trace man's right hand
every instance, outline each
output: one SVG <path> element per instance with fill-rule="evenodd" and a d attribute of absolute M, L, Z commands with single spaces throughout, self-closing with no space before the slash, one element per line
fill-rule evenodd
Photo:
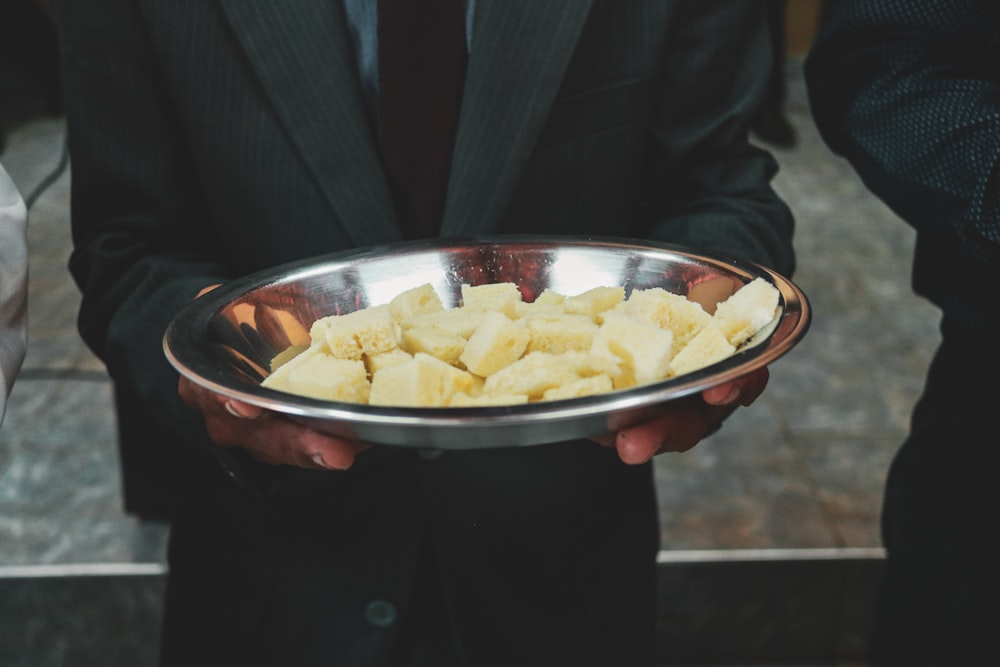
<path fill-rule="evenodd" d="M 304 468 L 345 470 L 351 467 L 357 454 L 373 445 L 327 435 L 301 425 L 276 412 L 238 401 L 208 390 L 183 377 L 179 380 L 178 391 L 183 401 L 203 416 L 209 436 L 215 444 L 224 447 L 243 447 L 254 460 L 275 465 L 292 465 Z"/>

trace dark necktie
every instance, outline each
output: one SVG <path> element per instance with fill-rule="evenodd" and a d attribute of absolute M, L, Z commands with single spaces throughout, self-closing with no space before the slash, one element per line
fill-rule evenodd
<path fill-rule="evenodd" d="M 378 0 L 379 112 L 382 152 L 397 214 L 409 239 L 436 236 L 440 228 L 460 106 L 467 59 L 463 0 Z"/>

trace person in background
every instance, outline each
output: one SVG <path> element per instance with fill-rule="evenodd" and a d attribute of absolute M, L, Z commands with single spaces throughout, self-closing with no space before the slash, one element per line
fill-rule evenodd
<path fill-rule="evenodd" d="M 26 238 L 27 213 L 24 201 L 5 169 L 0 164 L 0 426 L 5 415 L 7 399 L 25 356 L 26 338 L 27 275 L 28 265 Z"/>
<path fill-rule="evenodd" d="M 444 452 L 374 446 L 327 436 L 180 380 L 161 352 L 164 329 L 180 310 L 213 285 L 292 260 L 411 239 L 517 234 L 622 236 L 677 243 L 751 260 L 790 275 L 794 267 L 791 213 L 769 185 L 777 167 L 771 156 L 748 142 L 748 122 L 762 91 L 771 56 L 762 4 L 739 1 L 590 0 L 586 1 L 243 0 L 197 1 L 60 0 L 56 4 L 72 170 L 72 274 L 82 290 L 80 334 L 107 366 L 133 431 L 127 446 L 140 452 L 158 442 L 181 464 L 175 465 L 162 660 L 164 665 L 653 665 L 658 525 L 650 459 L 657 452 L 687 450 L 763 391 L 767 369 L 676 403 L 665 417 L 623 430 L 605 440 Z"/>
<path fill-rule="evenodd" d="M 1000 403 L 1000 357 L 994 351 L 1000 316 L 1000 184 L 996 167 L 1000 156 L 1000 4 L 983 0 L 839 0 L 832 2 L 804 67 L 814 120 L 828 145 L 851 163 L 867 186 L 916 230 L 912 288 L 941 308 L 941 342 L 927 374 L 924 390 L 912 413 L 910 432 L 894 458 L 885 486 L 882 527 L 887 560 L 875 610 L 871 650 L 873 667 L 937 665 L 1000 665 L 1000 554 L 994 528 L 1000 498 L 995 478 L 1000 458 L 994 413 Z"/>

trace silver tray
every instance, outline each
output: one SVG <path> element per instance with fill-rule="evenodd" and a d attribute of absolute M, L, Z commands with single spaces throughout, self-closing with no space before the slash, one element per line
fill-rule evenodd
<path fill-rule="evenodd" d="M 606 433 L 657 416 L 669 402 L 731 380 L 769 364 L 789 351 L 807 331 L 811 313 L 805 294 L 789 280 L 760 265 L 665 244 L 655 245 L 628 239 L 518 236 L 420 241 L 366 248 L 290 263 L 236 279 L 193 301 L 171 322 L 162 341 L 169 363 L 194 383 L 237 400 L 276 411 L 321 432 L 380 444 L 447 449 L 471 449 L 548 443 Z M 317 400 L 260 387 L 272 357 L 293 343 L 307 343 L 310 324 L 318 318 L 384 303 L 405 290 L 426 283 L 432 284 L 447 306 L 458 306 L 461 284 L 518 283 L 527 302 L 548 288 L 570 296 L 598 286 L 624 286 L 626 291 L 659 287 L 701 303 L 708 312 L 742 285 L 759 276 L 771 282 L 780 292 L 779 313 L 769 327 L 727 360 L 666 381 L 595 396 L 511 406 L 452 408 L 400 408 Z"/>

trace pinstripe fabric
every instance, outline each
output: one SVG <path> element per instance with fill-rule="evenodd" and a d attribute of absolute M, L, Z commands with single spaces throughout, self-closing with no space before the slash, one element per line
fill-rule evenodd
<path fill-rule="evenodd" d="M 291 135 L 342 219 L 364 223 L 347 225 L 349 232 L 357 245 L 374 245 L 402 238 L 389 206 L 388 190 L 382 171 L 369 117 L 362 101 L 357 94 L 359 77 L 342 15 L 334 3 L 294 2 L 271 3 L 221 0 L 260 78 L 269 88 L 270 96 Z M 329 53 L 326 62 L 316 62 L 316 53 Z M 328 113 L 315 113 L 318 108 Z"/>
<path fill-rule="evenodd" d="M 477 18 L 478 26 L 476 43 L 470 58 L 468 75 L 442 232 L 443 237 L 496 232 L 518 175 L 524 167 L 533 141 L 538 135 L 546 112 L 551 105 L 590 4 L 589 0 L 546 3 L 542 6 L 498 0 L 480 0 Z"/>

